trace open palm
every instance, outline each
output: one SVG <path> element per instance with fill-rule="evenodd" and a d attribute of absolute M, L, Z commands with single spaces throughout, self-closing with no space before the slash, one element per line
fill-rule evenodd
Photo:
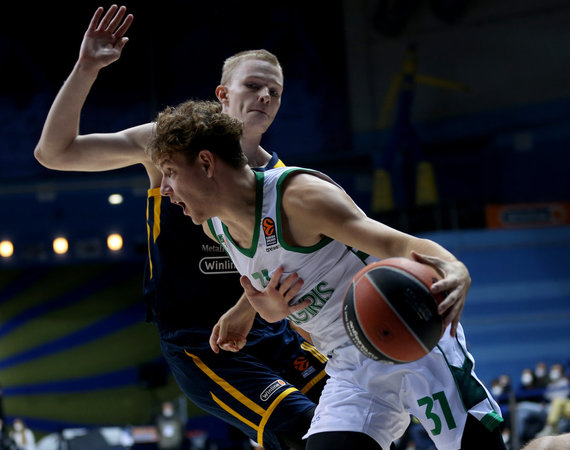
<path fill-rule="evenodd" d="M 122 6 L 112 5 L 103 16 L 104 9 L 100 6 L 96 11 L 84 36 L 80 51 L 80 63 L 91 66 L 99 69 L 108 65 L 120 58 L 122 50 L 128 39 L 125 34 L 134 20 L 131 14 L 125 16 L 126 12 L 126 7 Z"/>

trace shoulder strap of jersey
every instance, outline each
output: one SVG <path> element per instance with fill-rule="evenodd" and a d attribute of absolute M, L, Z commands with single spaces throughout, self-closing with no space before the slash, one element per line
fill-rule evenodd
<path fill-rule="evenodd" d="M 212 220 L 211 218 L 207 220 L 208 226 L 210 230 L 210 231 L 215 238 L 217 242 L 221 245 L 222 245 L 222 243 L 218 236 L 218 235 L 214 227 L 214 225 Z"/>

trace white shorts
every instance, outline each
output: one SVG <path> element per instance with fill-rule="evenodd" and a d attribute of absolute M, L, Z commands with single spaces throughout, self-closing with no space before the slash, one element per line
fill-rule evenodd
<path fill-rule="evenodd" d="M 405 364 L 387 364 L 367 358 L 353 345 L 336 349 L 327 364 L 326 370 L 330 377 L 323 391 L 310 428 L 305 437 L 317 433 L 331 431 L 352 431 L 365 433 L 373 438 L 385 449 L 389 449 L 391 443 L 402 436 L 409 423 L 411 414 L 421 422 L 439 450 L 459 450 L 468 412 L 483 423 L 488 429 L 493 430 L 502 420 L 499 406 L 473 372 L 473 357 L 467 352 L 462 327 L 458 326 L 457 338 L 452 338 L 447 330 L 437 346 L 426 356 L 414 362 Z"/>

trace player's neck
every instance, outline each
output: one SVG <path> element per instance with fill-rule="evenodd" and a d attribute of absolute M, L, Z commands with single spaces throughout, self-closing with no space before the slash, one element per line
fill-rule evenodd
<path fill-rule="evenodd" d="M 262 148 L 260 144 L 261 139 L 261 135 L 252 136 L 248 136 L 244 135 L 240 142 L 243 150 L 245 154 L 248 159 L 248 163 L 250 167 L 264 167 L 268 163 L 271 158 L 271 154 Z"/>
<path fill-rule="evenodd" d="M 255 223 L 255 216 L 257 185 L 256 177 L 248 166 L 241 170 L 231 172 L 224 177 L 225 182 L 223 186 L 226 191 L 221 193 L 218 217 L 227 227 L 234 241 L 243 248 L 249 248 L 253 235 L 253 231 Z"/>

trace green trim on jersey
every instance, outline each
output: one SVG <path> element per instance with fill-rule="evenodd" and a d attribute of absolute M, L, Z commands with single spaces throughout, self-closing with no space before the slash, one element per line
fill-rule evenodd
<path fill-rule="evenodd" d="M 207 220 L 208 226 L 210 231 L 218 243 L 225 249 L 225 245 L 224 247 L 223 242 L 220 238 L 216 232 L 211 218 Z"/>
<path fill-rule="evenodd" d="M 226 226 L 223 222 L 221 224 L 224 232 L 227 238 L 235 247 L 240 253 L 252 259 L 257 249 L 261 224 L 261 216 L 263 201 L 264 172 L 258 172 L 254 171 L 256 182 L 255 216 L 254 231 L 251 244 L 249 248 L 242 248 L 235 242 Z"/>
<path fill-rule="evenodd" d="M 306 169 L 291 168 L 283 172 L 280 176 L 276 186 L 277 197 L 276 195 L 277 234 L 280 245 L 285 249 L 289 251 L 294 251 L 300 253 L 311 253 L 320 249 L 334 240 L 326 236 L 314 245 L 309 247 L 291 246 L 286 243 L 283 238 L 281 214 L 282 208 L 281 209 L 282 197 L 282 185 L 284 182 L 286 177 L 293 172 L 302 173 L 308 173 L 317 174 L 316 170 Z"/>
<path fill-rule="evenodd" d="M 466 358 L 462 367 L 457 367 L 450 365 L 449 368 L 459 389 L 464 406 L 467 411 L 488 397 L 485 390 L 480 384 L 471 374 L 473 363 L 469 358 Z"/>
<path fill-rule="evenodd" d="M 368 264 L 366 260 L 370 257 L 370 255 L 362 251 L 355 249 L 354 248 L 347 245 L 346 247 L 360 259 L 364 265 L 367 265 Z"/>
<path fill-rule="evenodd" d="M 487 413 L 480 421 L 489 431 L 493 431 L 496 427 L 504 421 L 500 414 L 495 411 L 494 411 Z"/>
<path fill-rule="evenodd" d="M 456 337 L 457 343 L 464 354 L 465 358 L 462 367 L 458 367 L 451 365 L 441 347 L 437 346 L 441 352 L 454 379 L 464 408 L 467 412 L 476 405 L 487 399 L 487 394 L 485 390 L 478 380 L 471 374 L 473 367 L 473 361 L 467 357 L 467 352 Z M 503 418 L 494 411 L 487 414 L 480 420 L 483 425 L 491 431 L 499 424 L 503 422 Z"/>

